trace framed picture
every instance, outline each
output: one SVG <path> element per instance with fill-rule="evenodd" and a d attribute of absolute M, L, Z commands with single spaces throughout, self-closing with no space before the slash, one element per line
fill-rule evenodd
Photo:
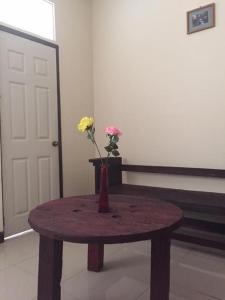
<path fill-rule="evenodd" d="M 189 34 L 204 30 L 210 28 L 215 27 L 215 3 L 213 3 L 208 5 L 207 5 L 187 12 L 187 33 Z"/>

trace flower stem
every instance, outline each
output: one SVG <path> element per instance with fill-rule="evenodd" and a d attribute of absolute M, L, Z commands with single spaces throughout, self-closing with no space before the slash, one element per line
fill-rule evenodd
<path fill-rule="evenodd" d="M 98 146 L 94 138 L 92 142 L 93 142 L 93 143 L 96 147 L 98 153 L 100 157 L 102 164 L 104 163 L 102 157 Z"/>
<path fill-rule="evenodd" d="M 94 135 L 92 131 L 88 130 L 90 138 L 92 142 L 95 146 L 99 155 L 100 159 L 102 164 L 104 164 L 103 159 L 100 152 L 99 148 L 95 140 L 95 139 Z"/>

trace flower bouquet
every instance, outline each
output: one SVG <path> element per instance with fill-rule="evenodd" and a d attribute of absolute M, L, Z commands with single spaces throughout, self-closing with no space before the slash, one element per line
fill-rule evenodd
<path fill-rule="evenodd" d="M 78 130 L 83 133 L 87 133 L 87 138 L 94 144 L 101 160 L 101 167 L 100 182 L 99 205 L 99 212 L 109 212 L 108 195 L 108 157 L 112 156 L 116 157 L 120 155 L 118 148 L 119 137 L 122 135 L 121 131 L 117 128 L 112 126 L 105 128 L 105 133 L 108 140 L 107 144 L 104 148 L 107 153 L 106 159 L 103 159 L 98 146 L 95 139 L 95 132 L 94 119 L 91 117 L 83 117 L 80 121 L 78 125 Z"/>

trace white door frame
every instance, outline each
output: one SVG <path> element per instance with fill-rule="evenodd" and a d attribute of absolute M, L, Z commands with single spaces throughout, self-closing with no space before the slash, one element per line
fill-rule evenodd
<path fill-rule="evenodd" d="M 58 139 L 59 143 L 58 147 L 59 155 L 59 185 L 60 197 L 63 197 L 63 172 L 62 157 L 62 153 L 61 120 L 61 110 L 60 87 L 59 64 L 59 47 L 58 45 L 48 41 L 32 35 L 14 29 L 0 24 L 0 31 L 6 32 L 37 43 L 50 47 L 55 49 L 56 53 L 56 65 L 57 75 L 56 73 L 57 79 L 57 94 L 58 116 Z M 4 202 L 3 204 L 2 183 L 2 171 L 1 167 L 2 161 L 1 149 L 2 145 L 0 140 L 0 157 L 1 155 L 0 164 L 0 218 L 0 243 L 5 241 L 4 240 L 4 212 L 3 208 Z"/>

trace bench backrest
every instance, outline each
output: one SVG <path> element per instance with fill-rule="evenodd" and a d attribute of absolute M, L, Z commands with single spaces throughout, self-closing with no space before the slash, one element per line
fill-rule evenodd
<path fill-rule="evenodd" d="M 184 176 L 206 177 L 217 178 L 225 178 L 225 170 L 221 169 L 190 168 L 184 167 L 154 166 L 132 165 L 122 164 L 122 159 L 120 158 L 109 158 L 109 185 L 111 193 L 118 193 L 135 194 L 159 198 L 163 200 L 172 202 L 185 210 L 208 213 L 218 215 L 225 215 L 225 194 L 221 193 L 198 191 L 180 189 L 149 186 L 141 186 L 125 184 L 122 184 L 122 171 L 130 172 L 164 174 Z M 95 167 L 95 189 L 97 194 L 99 189 L 100 175 L 100 169 L 101 161 L 98 159 L 93 159 L 89 161 L 92 162 Z"/>

